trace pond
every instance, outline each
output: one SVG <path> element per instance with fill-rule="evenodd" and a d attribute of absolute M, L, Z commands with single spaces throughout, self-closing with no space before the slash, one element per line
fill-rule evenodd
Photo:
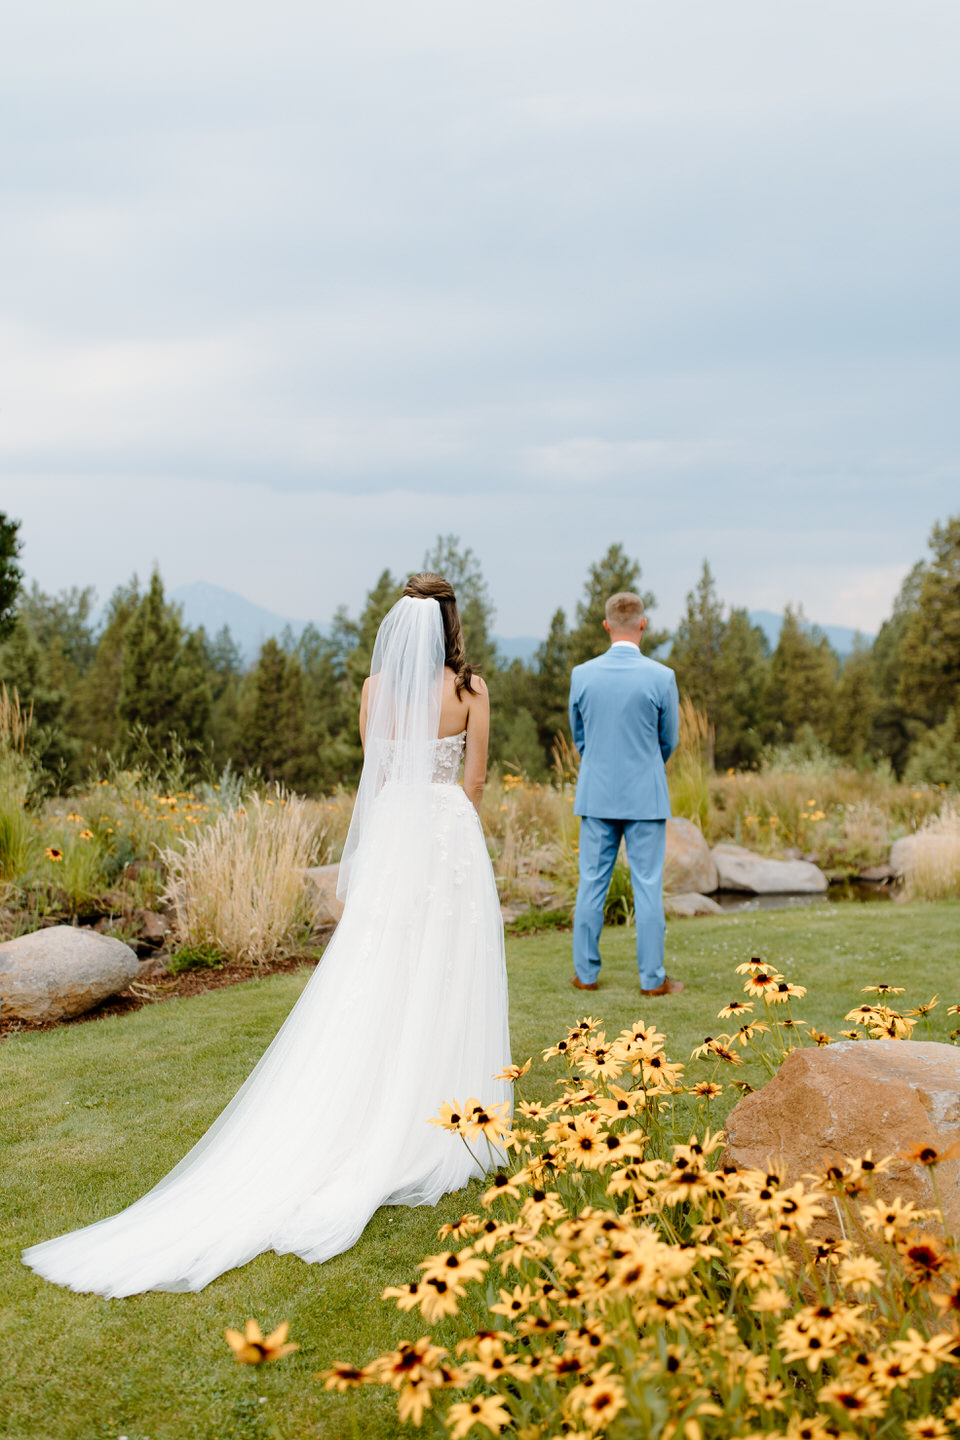
<path fill-rule="evenodd" d="M 826 892 L 811 894 L 752 894 L 734 891 L 718 891 L 711 896 L 725 912 L 750 912 L 804 907 L 834 903 L 859 903 L 890 902 L 894 895 L 893 887 L 851 879 L 831 884 Z"/>

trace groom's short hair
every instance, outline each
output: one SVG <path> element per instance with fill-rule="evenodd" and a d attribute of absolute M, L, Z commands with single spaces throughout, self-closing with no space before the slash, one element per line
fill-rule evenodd
<path fill-rule="evenodd" d="M 621 630 L 635 630 L 643 621 L 645 612 L 643 602 L 640 596 L 632 592 L 621 592 L 612 596 L 606 601 L 605 610 L 606 619 L 611 628 Z"/>

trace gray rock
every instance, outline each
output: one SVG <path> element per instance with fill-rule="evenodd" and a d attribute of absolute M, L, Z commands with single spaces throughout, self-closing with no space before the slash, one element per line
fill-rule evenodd
<path fill-rule="evenodd" d="M 674 918 L 689 918 L 700 916 L 723 914 L 722 907 L 710 897 L 699 893 L 686 893 L 682 894 L 668 894 L 664 896 L 664 909 L 666 916 Z"/>
<path fill-rule="evenodd" d="M 129 946 L 117 939 L 96 934 L 90 929 L 59 925 L 15 938 L 0 944 L 0 1012 L 4 1017 L 35 1021 L 63 1020 L 84 1013 L 127 987 L 139 972 L 137 957 Z"/>
<path fill-rule="evenodd" d="M 718 871 L 708 846 L 700 830 L 692 821 L 681 818 L 669 818 L 666 823 L 666 843 L 664 867 L 664 888 L 668 893 L 685 894 L 693 893 L 708 894 L 718 889 Z"/>
<path fill-rule="evenodd" d="M 757 855 L 742 847 L 730 844 L 718 844 L 711 853 L 718 869 L 720 889 L 760 894 L 820 893 L 829 889 L 826 875 L 813 863 L 795 860 L 777 860 Z"/>
<path fill-rule="evenodd" d="M 304 873 L 306 882 L 312 887 L 315 907 L 315 923 L 318 927 L 335 926 L 342 916 L 344 905 L 337 897 L 336 893 L 339 871 L 339 864 L 307 868 Z"/>

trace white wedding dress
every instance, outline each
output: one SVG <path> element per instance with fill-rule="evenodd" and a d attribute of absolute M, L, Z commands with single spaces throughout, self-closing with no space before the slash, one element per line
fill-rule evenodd
<path fill-rule="evenodd" d="M 40 1275 L 65 1287 L 115 1297 L 151 1290 L 199 1290 L 216 1277 L 268 1249 L 320 1262 L 352 1246 L 379 1206 L 432 1204 L 490 1166 L 486 1141 L 468 1151 L 461 1138 L 428 1123 L 443 1102 L 477 1097 L 486 1105 L 511 1101 L 511 1086 L 493 1077 L 510 1063 L 503 933 L 496 887 L 478 816 L 458 782 L 465 735 L 436 739 L 443 670 L 442 624 L 435 600 L 401 600 L 382 629 L 374 661 L 380 702 L 373 691 L 363 777 L 342 870 L 349 886 L 343 916 L 326 952 L 286 1021 L 248 1079 L 205 1135 L 165 1179 L 120 1214 L 27 1249 L 23 1260 Z"/>

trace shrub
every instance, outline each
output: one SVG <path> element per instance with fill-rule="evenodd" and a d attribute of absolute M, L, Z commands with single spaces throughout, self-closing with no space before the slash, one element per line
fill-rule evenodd
<path fill-rule="evenodd" d="M 164 898 L 173 906 L 175 943 L 184 948 L 214 947 L 233 962 L 262 963 L 289 952 L 306 938 L 314 918 L 314 904 L 302 871 L 314 863 L 323 839 L 308 803 L 277 788 L 271 795 L 250 797 L 246 805 L 221 815 L 216 822 L 178 848 L 169 848 L 160 856 L 169 874 Z"/>
<path fill-rule="evenodd" d="M 956 705 L 941 724 L 926 732 L 913 748 L 905 774 L 905 780 L 909 783 L 960 786 L 960 705 Z"/>
<path fill-rule="evenodd" d="M 419 1279 L 386 1289 L 383 1296 L 411 1315 L 411 1338 L 361 1367 L 339 1363 L 324 1373 L 325 1388 L 345 1392 L 370 1383 L 393 1388 L 400 1420 L 450 1437 L 508 1433 L 528 1440 L 651 1437 L 661 1440 L 726 1440 L 730 1436 L 799 1440 L 882 1433 L 894 1440 L 940 1440 L 960 1418 L 956 1376 L 960 1349 L 960 1255 L 955 1241 L 935 1227 L 942 1214 L 874 1200 L 873 1185 L 882 1157 L 828 1157 L 812 1185 L 716 1162 L 724 1138 L 708 1128 L 714 1080 L 685 1083 L 682 1065 L 667 1061 L 663 1035 L 639 1021 L 611 1040 L 588 1018 L 543 1054 L 566 1070 L 559 1096 L 549 1103 L 517 1104 L 515 1123 L 474 1101 L 444 1107 L 434 1122 L 475 1144 L 486 1138 L 494 1164 L 481 1209 L 439 1229 L 440 1251 L 421 1262 Z M 721 1036 L 697 1049 L 715 1065 L 734 1064 L 741 1036 L 772 1068 L 804 1032 L 788 1011 L 803 992 L 756 959 L 740 967 L 751 999 L 736 1007 L 748 1017 L 738 1036 Z M 929 1005 L 903 1015 L 878 998 L 848 1014 L 871 1035 L 909 1035 Z M 749 1017 L 758 996 L 767 1010 L 762 1024 Z M 914 1161 L 935 1166 L 941 1157 L 926 1151 Z M 530 1064 L 505 1072 L 519 1082 Z M 687 1105 L 698 1109 L 691 1135 Z"/>

